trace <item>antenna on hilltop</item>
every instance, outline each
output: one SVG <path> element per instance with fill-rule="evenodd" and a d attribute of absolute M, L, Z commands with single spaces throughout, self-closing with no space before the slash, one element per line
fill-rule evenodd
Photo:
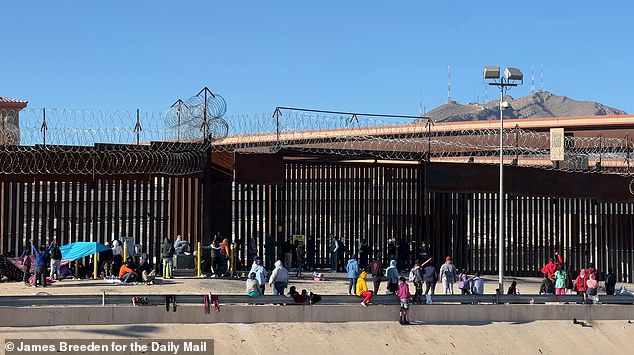
<path fill-rule="evenodd" d="M 420 89 L 419 96 L 419 115 L 422 116 L 423 114 L 423 110 L 422 93 L 422 89 Z"/>
<path fill-rule="evenodd" d="M 540 91 L 543 91 L 543 64 L 542 64 L 540 69 L 541 73 L 540 76 L 541 74 L 540 83 Z"/>
<path fill-rule="evenodd" d="M 534 93 L 535 89 L 534 80 L 534 65 L 535 64 L 531 63 L 531 93 Z"/>
<path fill-rule="evenodd" d="M 484 99 L 483 105 L 487 103 L 488 97 L 488 84 L 487 86 L 485 82 L 485 86 Z"/>
<path fill-rule="evenodd" d="M 451 102 L 451 74 L 450 63 L 448 66 L 448 103 Z"/>

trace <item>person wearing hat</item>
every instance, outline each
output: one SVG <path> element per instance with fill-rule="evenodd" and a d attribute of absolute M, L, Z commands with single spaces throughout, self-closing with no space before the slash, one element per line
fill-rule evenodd
<path fill-rule="evenodd" d="M 266 283 L 266 278 L 268 274 L 268 273 L 262 264 L 262 260 L 263 259 L 257 258 L 254 263 L 255 265 L 252 269 L 251 271 L 255 276 L 260 288 L 260 294 L 264 295 Z"/>
<path fill-rule="evenodd" d="M 453 285 L 456 279 L 457 271 L 456 267 L 453 264 L 450 256 L 446 256 L 446 262 L 441 266 L 439 274 L 440 274 L 444 292 L 446 294 L 454 294 L 453 289 Z"/>

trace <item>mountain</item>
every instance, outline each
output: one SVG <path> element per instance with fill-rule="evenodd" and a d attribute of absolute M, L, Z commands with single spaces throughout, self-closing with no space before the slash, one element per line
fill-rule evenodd
<path fill-rule="evenodd" d="M 591 101 L 577 101 L 564 96 L 559 96 L 543 91 L 538 91 L 527 96 L 516 99 L 506 95 L 505 100 L 509 103 L 509 107 L 504 110 L 504 119 L 549 117 L 610 115 L 624 115 L 626 112 Z M 464 105 L 452 102 L 442 105 L 425 114 L 436 122 L 491 120 L 499 120 L 499 100 L 493 100 L 483 105 L 473 104 Z"/>

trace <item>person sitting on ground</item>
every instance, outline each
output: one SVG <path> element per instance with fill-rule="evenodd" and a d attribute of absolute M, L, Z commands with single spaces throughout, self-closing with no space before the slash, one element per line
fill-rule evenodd
<path fill-rule="evenodd" d="M 257 280 L 256 279 L 256 275 L 253 271 L 249 275 L 249 277 L 246 281 L 246 291 L 248 296 L 251 297 L 258 297 L 261 295 L 260 290 L 260 286 Z"/>
<path fill-rule="evenodd" d="M 400 319 L 399 323 L 403 325 L 404 324 L 410 324 L 408 319 L 408 315 L 409 303 L 411 296 L 408 285 L 406 281 L 405 277 L 399 277 L 399 284 L 398 288 L 397 295 L 400 301 L 400 311 L 399 313 Z"/>
<path fill-rule="evenodd" d="M 142 253 L 141 260 L 139 265 L 136 270 L 137 274 L 141 275 L 141 281 L 147 284 L 154 282 L 155 276 L 155 272 L 152 267 L 147 253 Z"/>
<path fill-rule="evenodd" d="M 132 256 L 127 258 L 126 263 L 121 266 L 118 277 L 121 282 L 125 283 L 129 283 L 136 282 L 138 275 L 135 271 L 136 266 L 133 262 Z"/>
<path fill-rule="evenodd" d="M 474 279 L 469 277 L 465 269 L 462 269 L 460 274 L 458 278 L 458 286 L 461 291 L 462 296 L 463 295 L 472 293 L 471 292 L 471 287 L 470 283 Z"/>
<path fill-rule="evenodd" d="M 269 286 L 274 287 L 273 291 L 274 295 L 283 295 L 285 290 L 288 285 L 288 271 L 283 265 L 281 260 L 277 260 L 275 263 L 275 268 L 272 273 L 269 280 Z"/>
<path fill-rule="evenodd" d="M 614 295 L 615 293 L 615 288 L 617 280 L 616 276 L 614 273 L 612 268 L 608 268 L 608 273 L 606 276 L 605 283 L 605 287 L 606 295 Z"/>
<path fill-rule="evenodd" d="M 484 293 L 484 279 L 482 279 L 480 274 L 476 272 L 472 280 L 472 285 L 473 283 L 472 290 L 472 294 L 477 295 L 483 295 Z"/>
<path fill-rule="evenodd" d="M 398 280 L 399 276 L 397 268 L 397 262 L 396 260 L 392 260 L 390 261 L 390 265 L 386 270 L 385 275 L 388 279 L 388 289 L 387 294 L 394 294 L 397 292 L 398 288 Z"/>
<path fill-rule="evenodd" d="M 598 292 L 598 282 L 595 277 L 595 274 L 589 274 L 588 279 L 586 283 L 587 288 L 585 293 L 589 296 L 597 296 Z"/>
<path fill-rule="evenodd" d="M 184 254 L 189 251 L 189 246 L 188 241 L 184 240 L 183 239 L 181 235 L 177 235 L 176 241 L 174 243 L 174 247 L 175 253 L 180 255 Z"/>
<path fill-rule="evenodd" d="M 366 280 L 366 273 L 363 269 L 361 272 L 357 281 L 356 288 L 356 292 L 357 296 L 364 297 L 363 302 L 362 300 L 361 304 L 363 307 L 367 307 L 367 302 L 368 304 L 371 300 L 373 294 L 371 290 L 370 292 L 367 287 Z"/>
<path fill-rule="evenodd" d="M 80 279 L 85 279 L 87 278 L 88 272 L 86 268 L 83 264 L 81 260 L 78 260 L 77 263 L 77 277 Z"/>
<path fill-rule="evenodd" d="M 294 302 L 298 304 L 301 304 L 306 302 L 309 301 L 309 296 L 306 290 L 302 290 L 302 293 L 297 292 L 296 287 L 292 285 L 289 289 L 289 294 L 288 292 L 287 296 L 293 298 Z"/>
<path fill-rule="evenodd" d="M 517 288 L 517 283 L 516 281 L 512 281 L 508 289 L 507 294 L 510 295 L 520 295 L 520 291 L 518 287 Z"/>

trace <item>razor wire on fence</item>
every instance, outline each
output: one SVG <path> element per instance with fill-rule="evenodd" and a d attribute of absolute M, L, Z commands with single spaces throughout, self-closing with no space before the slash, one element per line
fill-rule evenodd
<path fill-rule="evenodd" d="M 272 114 L 226 115 L 226 103 L 222 97 L 205 90 L 185 101 L 179 100 L 165 112 L 76 110 L 64 109 L 24 109 L 20 111 L 0 110 L 0 173 L 9 174 L 120 174 L 149 173 L 175 175 L 199 173 L 203 170 L 206 152 L 240 151 L 257 153 L 276 152 L 282 149 L 318 154 L 365 156 L 394 160 L 467 161 L 496 164 L 499 153 L 499 131 L 473 129 L 457 131 L 441 124 L 434 125 L 425 119 L 405 119 L 401 116 L 375 118 L 358 114 L 341 114 L 277 110 Z M 631 143 L 628 137 L 620 138 L 564 136 L 565 160 L 556 164 L 550 161 L 550 133 L 517 128 L 503 130 L 505 163 L 568 171 L 608 171 L 623 174 L 630 174 Z"/>

